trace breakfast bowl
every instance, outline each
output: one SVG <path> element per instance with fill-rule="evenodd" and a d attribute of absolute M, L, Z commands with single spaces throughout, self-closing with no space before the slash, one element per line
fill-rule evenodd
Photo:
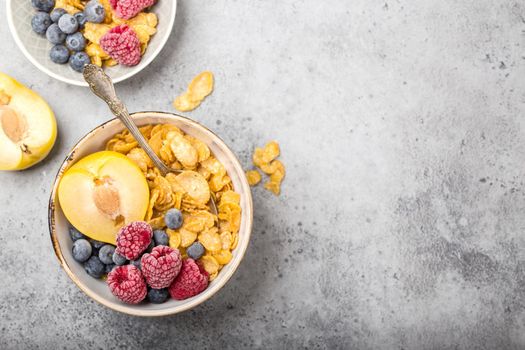
<path fill-rule="evenodd" d="M 7 0 L 7 17 L 9 28 L 16 43 L 28 60 L 43 72 L 54 78 L 67 83 L 79 86 L 88 86 L 81 74 L 73 69 L 67 64 L 56 64 L 50 58 L 50 51 L 53 46 L 47 39 L 45 35 L 38 35 L 33 31 L 31 21 L 36 11 L 33 7 L 30 0 Z M 106 73 L 110 76 L 115 83 L 123 81 L 137 74 L 152 62 L 157 56 L 165 45 L 172 31 L 176 16 L 177 0 L 159 0 L 148 11 L 154 13 L 158 19 L 155 34 L 151 36 L 141 60 L 137 65 L 129 66 L 117 65 L 105 68 Z"/>
<path fill-rule="evenodd" d="M 173 114 L 158 112 L 139 112 L 131 115 L 136 125 L 140 127 L 147 125 L 168 124 L 176 126 L 186 134 L 201 141 L 207 145 L 212 154 L 224 167 L 231 181 L 231 188 L 240 195 L 240 204 L 241 212 L 238 233 L 238 242 L 231 252 L 231 260 L 223 266 L 216 276 L 201 293 L 184 300 L 170 299 L 161 304 L 148 303 L 144 302 L 137 304 L 126 304 L 114 296 L 103 279 L 95 279 L 88 274 L 81 263 L 75 260 L 72 253 L 73 242 L 69 234 L 70 224 L 65 215 L 59 199 L 59 185 L 68 169 L 81 159 L 96 152 L 104 150 L 107 142 L 125 129 L 123 124 L 117 119 L 113 119 L 99 126 L 87 134 L 75 145 L 62 164 L 54 181 L 50 197 L 48 213 L 50 236 L 55 253 L 59 262 L 70 278 L 83 292 L 96 301 L 114 310 L 132 315 L 149 317 L 171 315 L 193 308 L 211 297 L 216 293 L 226 284 L 240 264 L 249 243 L 253 219 L 253 207 L 250 188 L 243 169 L 235 155 L 222 140 L 211 131 L 200 124 L 187 118 Z"/>

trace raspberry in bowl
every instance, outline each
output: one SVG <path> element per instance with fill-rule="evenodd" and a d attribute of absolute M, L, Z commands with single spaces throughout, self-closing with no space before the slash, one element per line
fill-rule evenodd
<path fill-rule="evenodd" d="M 49 225 L 51 237 L 57 258 L 68 275 L 89 296 L 106 306 L 118 311 L 139 316 L 159 316 L 173 314 L 189 309 L 208 299 L 228 281 L 241 262 L 249 241 L 253 217 L 252 199 L 247 179 L 239 162 L 223 141 L 203 126 L 183 117 L 167 113 L 141 112 L 132 116 L 152 145 L 171 147 L 161 152 L 164 161 L 172 160 L 171 167 L 177 162 L 184 171 L 178 174 L 159 175 L 126 133 L 122 124 L 114 119 L 100 126 L 86 135 L 73 149 L 62 165 L 53 186 L 49 209 Z M 211 196 L 216 199 L 217 215 L 213 214 L 207 203 Z M 196 152 L 176 146 L 186 139 Z M 93 168 L 100 172 L 91 179 Z M 134 191 L 125 191 L 127 185 Z"/>

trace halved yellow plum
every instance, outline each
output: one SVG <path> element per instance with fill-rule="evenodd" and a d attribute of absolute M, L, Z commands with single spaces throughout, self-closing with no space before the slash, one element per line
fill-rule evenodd
<path fill-rule="evenodd" d="M 46 102 L 36 93 L 4 73 L 0 73 L 0 170 L 19 170 L 27 168 L 37 163 L 46 157 L 55 143 L 57 132 L 57 127 L 54 114 Z"/>
<path fill-rule="evenodd" d="M 148 207 L 149 197 L 149 188 L 145 176 L 135 163 L 125 156 L 119 153 L 111 151 L 101 151 L 87 156 L 83 158 L 66 171 L 61 180 L 58 189 L 59 203 L 66 217 L 73 226 L 88 237 L 99 241 L 116 244 L 116 236 L 120 227 L 133 221 L 143 220 Z"/>

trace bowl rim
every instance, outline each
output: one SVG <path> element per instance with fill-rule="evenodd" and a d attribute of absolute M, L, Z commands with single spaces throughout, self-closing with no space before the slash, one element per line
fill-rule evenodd
<path fill-rule="evenodd" d="M 205 126 L 189 118 L 174 113 L 150 111 L 143 111 L 129 114 L 134 120 L 143 117 L 156 117 L 172 119 L 177 119 L 198 128 L 214 137 L 227 154 L 232 160 L 234 166 L 242 176 L 241 177 L 242 187 L 248 190 L 246 199 L 247 221 L 248 219 L 246 235 L 247 234 L 246 244 L 237 246 L 239 257 L 236 261 L 232 261 L 228 264 L 233 264 L 233 268 L 226 273 L 221 281 L 211 288 L 206 288 L 210 292 L 200 294 L 188 303 L 182 306 L 176 306 L 169 308 L 158 310 L 154 310 L 134 309 L 124 305 L 107 301 L 96 293 L 90 290 L 71 270 L 64 257 L 61 250 L 56 232 L 55 221 L 55 200 L 57 193 L 58 185 L 65 171 L 69 166 L 71 162 L 75 161 L 74 154 L 79 147 L 92 136 L 111 123 L 119 123 L 118 119 L 114 118 L 99 125 L 87 133 L 74 145 L 61 164 L 59 169 L 53 181 L 52 189 L 50 194 L 48 208 L 48 226 L 52 245 L 56 256 L 61 266 L 73 282 L 87 295 L 97 302 L 113 310 L 134 316 L 149 317 L 155 317 L 173 315 L 193 308 L 209 299 L 219 291 L 230 279 L 236 271 L 244 257 L 249 244 L 251 234 L 253 225 L 253 202 L 250 188 L 243 169 L 237 157 L 222 139 Z"/>
<path fill-rule="evenodd" d="M 81 80 L 79 81 L 67 78 L 50 70 L 43 65 L 34 57 L 29 52 L 20 38 L 14 24 L 12 5 L 12 1 L 20 1 L 18 0 L 7 0 L 6 5 L 6 11 L 8 26 L 11 33 L 18 47 L 29 61 L 41 71 L 54 78 L 60 81 L 77 86 L 88 87 L 89 85 L 85 82 Z M 167 30 L 168 30 L 168 34 L 162 37 L 161 38 L 160 44 L 152 53 L 149 57 L 145 58 L 142 65 L 133 67 L 130 71 L 117 78 L 113 79 L 113 83 L 118 83 L 128 79 L 137 74 L 147 67 L 159 54 L 164 47 L 172 32 L 174 26 L 177 8 L 177 0 L 169 0 L 173 1 L 173 5 Z"/>

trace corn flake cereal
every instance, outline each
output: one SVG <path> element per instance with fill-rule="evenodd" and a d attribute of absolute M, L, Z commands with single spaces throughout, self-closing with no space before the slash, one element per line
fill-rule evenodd
<path fill-rule="evenodd" d="M 101 37 L 105 35 L 110 29 L 122 24 L 128 24 L 136 33 L 141 45 L 141 54 L 144 54 L 150 41 L 152 36 L 157 32 L 158 18 L 156 14 L 151 12 L 141 12 L 131 19 L 125 20 L 113 15 L 113 10 L 109 0 L 99 0 L 100 4 L 104 7 L 106 15 L 104 19 L 103 23 L 95 23 L 87 22 L 82 32 L 87 41 L 86 52 L 90 57 L 92 63 L 101 66 L 111 67 L 118 63 L 102 50 L 99 45 Z M 84 10 L 84 6 L 88 2 L 84 0 L 56 0 L 55 8 L 64 8 L 68 13 L 73 14 Z"/>
<path fill-rule="evenodd" d="M 251 170 L 246 172 L 247 179 L 250 186 L 254 186 L 258 184 L 261 180 L 261 174 L 256 170 Z"/>
<path fill-rule="evenodd" d="M 233 186 L 224 166 L 216 159 L 205 143 L 189 135 L 185 135 L 180 129 L 173 125 L 161 124 L 144 126 L 139 129 L 155 152 L 168 164 L 184 171 L 180 174 L 170 173 L 164 177 L 127 130 L 117 134 L 107 142 L 106 149 L 116 151 L 125 155 L 137 165 L 146 177 L 150 191 L 150 200 L 144 219 L 155 229 L 165 229 L 168 235 L 170 247 L 178 249 L 183 257 L 187 257 L 185 249 L 198 240 L 205 247 L 205 253 L 201 262 L 210 276 L 210 280 L 216 278 L 222 267 L 232 260 L 232 251 L 237 245 L 241 218 L 240 195 L 233 190 Z M 167 210 L 175 207 L 183 212 L 183 226 L 177 230 L 166 229 L 164 216 Z M 216 216 L 209 207 L 209 201 L 212 196 L 216 200 L 218 212 Z"/>
<path fill-rule="evenodd" d="M 285 175 L 285 168 L 283 163 L 276 159 L 280 154 L 280 149 L 279 144 L 275 141 L 271 141 L 263 148 L 256 148 L 252 156 L 253 164 L 261 169 L 266 174 L 270 176 L 268 181 L 263 185 L 266 189 L 272 192 L 276 195 L 280 195 L 280 187 Z M 260 174 L 256 171 L 251 170 L 246 173 L 248 181 L 251 186 L 258 184 L 261 180 Z"/>
<path fill-rule="evenodd" d="M 198 107 L 203 100 L 213 91 L 214 83 L 214 78 L 213 73 L 208 71 L 204 71 L 195 77 L 189 85 L 187 91 L 176 98 L 173 103 L 174 107 L 178 110 L 183 112 L 190 111 Z"/>

